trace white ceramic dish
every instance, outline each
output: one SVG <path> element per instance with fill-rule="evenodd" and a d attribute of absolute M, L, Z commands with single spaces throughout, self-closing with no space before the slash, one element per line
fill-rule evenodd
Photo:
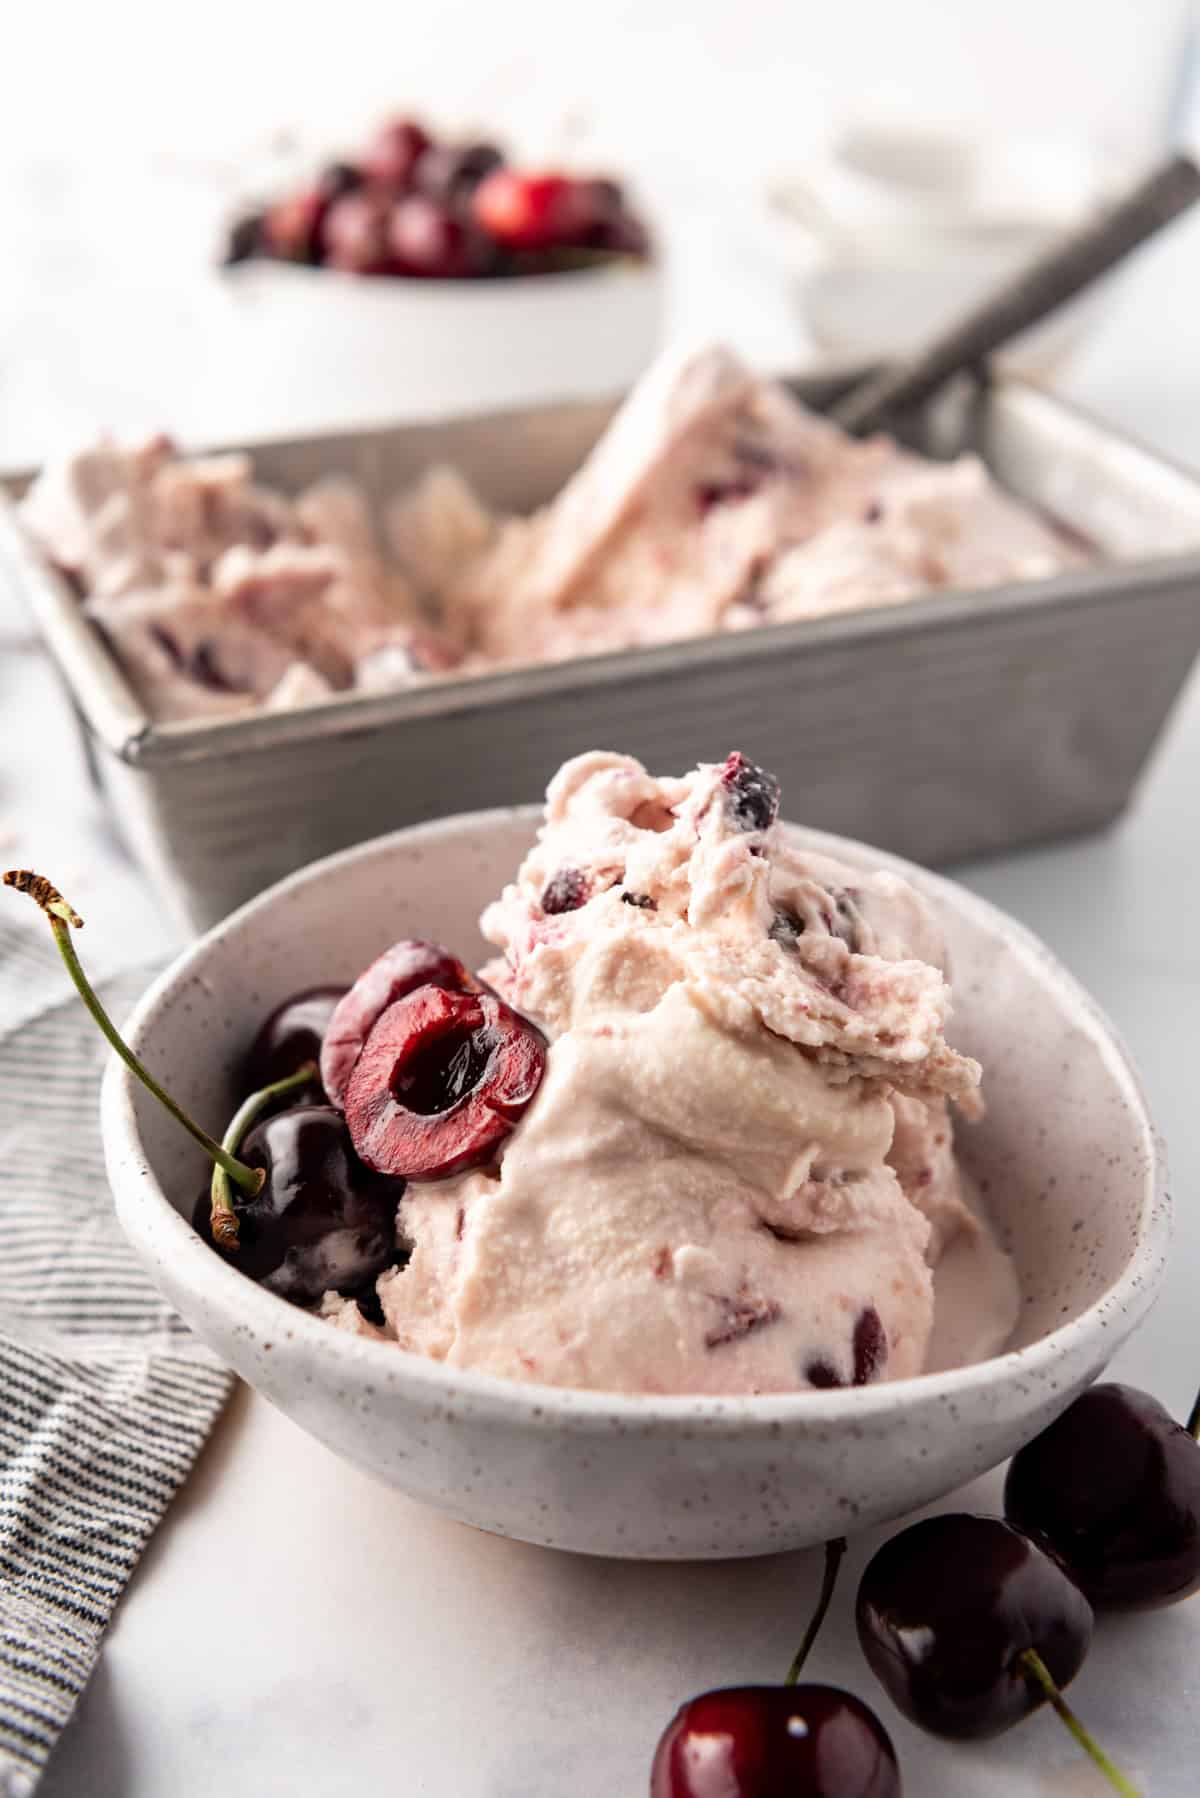
<path fill-rule="evenodd" d="M 804 167 L 782 173 L 771 182 L 768 193 L 770 230 L 791 274 L 794 291 L 818 348 L 829 357 L 873 359 L 912 352 L 1113 197 L 1120 168 L 1098 145 L 1071 138 L 982 137 L 966 131 L 903 121 L 848 120 Z M 1027 378 L 1043 379 L 1059 364 L 1109 297 L 1109 288 L 1083 297 L 1004 348 L 1000 359 Z"/>
<path fill-rule="evenodd" d="M 271 417 L 276 432 L 293 432 L 336 420 L 339 425 L 385 423 L 578 398 L 608 397 L 635 382 L 659 346 L 664 286 L 659 263 L 621 263 L 580 271 L 491 281 L 447 281 L 370 277 L 263 261 L 238 265 L 225 274 L 221 325 L 228 365 L 242 372 L 258 418 Z"/>
<path fill-rule="evenodd" d="M 114 1060 L 101 1104 L 108 1168 L 122 1224 L 153 1276 L 192 1327 L 263 1395 L 339 1454 L 419 1499 L 484 1529 L 560 1548 L 626 1557 L 685 1558 L 738 1556 L 795 1547 L 902 1514 L 999 1462 L 1047 1423 L 1100 1370 L 1149 1307 L 1163 1272 L 1170 1223 L 1161 1156 L 1136 1074 L 1110 1027 L 1087 996 L 1029 933 L 959 887 L 843 839 L 801 832 L 803 839 L 856 865 L 894 868 L 919 884 L 940 910 L 955 966 L 954 1042 L 984 1061 L 989 1117 L 959 1136 L 1020 1274 L 1024 1301 L 1012 1351 L 976 1366 L 858 1390 L 739 1399 L 621 1397 L 502 1382 L 341 1334 L 265 1292 L 221 1261 L 184 1221 L 204 1176 L 195 1146 Z M 439 937 L 469 959 L 481 952 L 476 915 L 518 864 L 538 816 L 530 808 L 460 817 L 408 829 L 314 864 L 261 895 L 188 949 L 145 995 L 129 1027 L 135 1048 L 200 1119 L 217 1128 L 231 1111 L 231 1072 L 264 1014 L 290 992 L 319 981 L 350 979 L 387 943 L 406 934 Z"/>

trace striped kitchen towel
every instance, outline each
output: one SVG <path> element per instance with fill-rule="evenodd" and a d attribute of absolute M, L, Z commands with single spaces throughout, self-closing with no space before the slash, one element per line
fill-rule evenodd
<path fill-rule="evenodd" d="M 97 1112 L 100 1075 L 109 1051 L 72 991 L 43 922 L 34 915 L 0 929 L 0 1289 L 0 1798 L 28 1798 L 91 1670 L 104 1629 L 147 1541 L 202 1445 L 231 1388 L 231 1376 L 190 1335 L 143 1273 L 116 1223 L 103 1165 Z M 101 996 L 119 1019 L 148 981 L 145 971 L 105 982 Z"/>

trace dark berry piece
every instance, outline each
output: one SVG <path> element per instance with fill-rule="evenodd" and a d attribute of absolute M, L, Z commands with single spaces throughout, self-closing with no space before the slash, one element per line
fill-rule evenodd
<path fill-rule="evenodd" d="M 581 871 L 568 867 L 559 870 L 548 883 L 541 897 L 541 909 L 548 915 L 556 915 L 577 909 L 586 902 L 588 895 L 587 881 Z"/>
<path fill-rule="evenodd" d="M 706 1692 L 681 1707 L 659 1741 L 651 1771 L 650 1798 L 901 1798 L 902 1786 L 893 1744 L 879 1720 L 863 1702 L 849 1693 L 828 1686 L 746 1686 Z"/>
<path fill-rule="evenodd" d="M 491 1162 L 535 1095 L 545 1068 L 545 1045 L 539 1031 L 490 994 L 457 992 L 426 984 L 388 1007 L 374 1026 L 352 1072 L 345 1094 L 346 1119 L 356 1152 L 366 1164 L 380 1172 L 409 1178 L 438 1179 Z"/>
<path fill-rule="evenodd" d="M 742 1293 L 730 1296 L 713 1296 L 720 1310 L 720 1319 L 704 1336 L 705 1347 L 711 1350 L 732 1343 L 776 1322 L 782 1315 L 782 1309 L 777 1301 L 752 1298 Z"/>
<path fill-rule="evenodd" d="M 1033 1650 L 1059 1688 L 1065 1687 L 1081 1667 L 1091 1640 L 1093 1613 L 1087 1599 L 1059 1563 L 1025 1535 L 999 1519 L 951 1513 L 929 1519 L 903 1530 L 880 1549 L 863 1574 L 855 1610 L 859 1639 L 870 1666 L 900 1710 L 932 1733 L 960 1739 L 988 1736 L 1008 1729 L 1046 1701 L 1022 1657 Z"/>
<path fill-rule="evenodd" d="M 396 1208 L 404 1189 L 403 1181 L 374 1174 L 355 1156 L 343 1118 L 329 1106 L 302 1105 L 255 1124 L 242 1143 L 240 1158 L 251 1167 L 264 1169 L 267 1177 L 261 1193 L 249 1200 L 235 1194 L 234 1207 L 239 1227 L 239 1245 L 227 1258 L 241 1271 L 280 1296 L 300 1305 L 315 1305 L 329 1289 L 350 1294 L 369 1284 L 394 1260 L 396 1246 Z M 206 1191 L 197 1203 L 193 1225 L 211 1244 L 210 1195 Z"/>
<path fill-rule="evenodd" d="M 781 906 L 775 908 L 774 916 L 768 930 L 769 937 L 785 947 L 794 947 L 799 937 L 805 932 L 805 921 L 788 907 Z"/>
<path fill-rule="evenodd" d="M 651 895 L 623 890 L 621 896 L 622 902 L 638 909 L 651 910 L 657 910 L 657 903 Z"/>
<path fill-rule="evenodd" d="M 770 829 L 778 816 L 780 788 L 777 778 L 759 767 L 739 752 L 733 751 L 723 766 L 721 778 L 726 797 L 726 803 L 734 823 L 740 830 L 765 832 Z"/>
<path fill-rule="evenodd" d="M 761 483 L 750 475 L 730 477 L 724 480 L 698 483 L 694 491 L 696 506 L 701 515 L 705 515 L 715 508 L 737 503 L 750 497 L 758 491 Z"/>
<path fill-rule="evenodd" d="M 815 1389 L 837 1389 L 845 1387 L 845 1382 L 832 1364 L 822 1359 L 817 1359 L 810 1362 L 805 1370 L 805 1378 Z"/>
<path fill-rule="evenodd" d="M 353 1298 L 362 1317 L 368 1322 L 381 1329 L 385 1323 L 385 1317 L 380 1299 L 374 1283 L 346 1296 Z"/>
<path fill-rule="evenodd" d="M 386 949 L 357 979 L 341 999 L 327 1025 L 320 1055 L 321 1082 L 333 1105 L 342 1105 L 351 1073 L 374 1026 L 385 1010 L 399 999 L 422 986 L 433 985 L 464 991 L 476 989 L 477 984 L 461 962 L 438 944 L 406 938 Z"/>
<path fill-rule="evenodd" d="M 344 987 L 327 985 L 314 987 L 292 996 L 273 1011 L 261 1027 L 248 1056 L 241 1086 L 247 1095 L 284 1079 L 299 1069 L 306 1061 L 319 1061 L 325 1034 L 337 1008 L 347 991 Z"/>
<path fill-rule="evenodd" d="M 1102 1383 L 1084 1392 L 1060 1417 L 1013 1458 L 1005 1483 L 1005 1512 L 1010 1521 L 1048 1546 L 1068 1567 L 1096 1608 L 1137 1609 L 1171 1604 L 1200 1590 L 1200 1443 L 1150 1395 L 1118 1383 Z"/>
<path fill-rule="evenodd" d="M 888 1341 L 882 1321 L 874 1306 L 868 1306 L 858 1315 L 853 1334 L 854 1385 L 863 1385 L 881 1376 L 888 1359 Z"/>

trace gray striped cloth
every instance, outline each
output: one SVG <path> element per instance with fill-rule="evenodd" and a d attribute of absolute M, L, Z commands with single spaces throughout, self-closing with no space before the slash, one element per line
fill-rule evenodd
<path fill-rule="evenodd" d="M 0 1273 L 0 1798 L 28 1798 L 92 1668 L 106 1624 L 154 1528 L 192 1464 L 230 1390 L 231 1376 L 187 1332 L 142 1271 L 116 1223 L 103 1166 L 97 1113 L 99 1081 L 108 1049 L 73 993 L 48 931 L 31 908 L 28 919 L 0 919 Z M 144 971 L 104 983 L 104 1001 L 120 1019 L 147 982 Z"/>

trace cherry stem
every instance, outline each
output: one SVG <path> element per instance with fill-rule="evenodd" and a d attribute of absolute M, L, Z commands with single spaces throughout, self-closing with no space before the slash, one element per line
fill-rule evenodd
<path fill-rule="evenodd" d="M 847 1550 L 847 1541 L 843 1538 L 835 1538 L 826 1543 L 824 1573 L 817 1604 L 803 1639 L 784 1680 L 785 1686 L 793 1686 L 797 1683 L 804 1665 L 822 1626 L 832 1598 L 841 1562 Z"/>
<path fill-rule="evenodd" d="M 228 1156 L 236 1155 L 246 1134 L 254 1123 L 276 1099 L 315 1081 L 318 1076 L 317 1063 L 309 1060 L 293 1073 L 249 1095 L 238 1109 L 226 1130 L 222 1145 Z M 239 1227 L 227 1172 L 223 1164 L 218 1162 L 214 1164 L 211 1187 L 211 1224 L 214 1240 L 225 1249 L 236 1249 L 239 1244 Z"/>
<path fill-rule="evenodd" d="M 125 1043 L 90 984 L 78 960 L 71 938 L 71 927 L 82 928 L 83 920 L 45 878 L 22 869 L 5 872 L 2 883 L 30 895 L 46 914 L 60 954 L 83 1003 L 114 1051 L 172 1116 L 176 1119 L 244 1194 L 253 1198 L 261 1189 L 265 1178 L 264 1171 L 244 1164 L 193 1121 L 164 1090 Z"/>
<path fill-rule="evenodd" d="M 1200 1441 L 1200 1394 L 1198 1394 L 1188 1419 L 1186 1427 L 1189 1433 L 1196 1439 Z"/>
<path fill-rule="evenodd" d="M 1076 1740 L 1105 1776 L 1116 1791 L 1126 1798 L 1144 1798 L 1140 1791 L 1129 1782 L 1094 1739 L 1067 1703 L 1042 1659 L 1034 1649 L 1030 1648 L 1021 1653 L 1020 1660 L 1026 1672 L 1041 1688 L 1046 1698 Z"/>

